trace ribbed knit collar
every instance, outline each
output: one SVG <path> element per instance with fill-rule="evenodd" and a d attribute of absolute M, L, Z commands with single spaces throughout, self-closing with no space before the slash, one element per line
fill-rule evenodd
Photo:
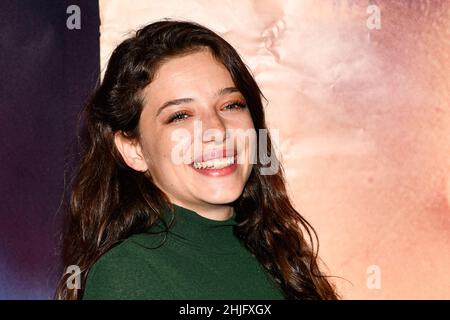
<path fill-rule="evenodd" d="M 241 248 L 240 242 L 234 233 L 234 226 L 237 224 L 236 219 L 236 214 L 226 220 L 221 221 L 209 219 L 200 215 L 196 212 L 174 204 L 174 215 L 167 207 L 163 209 L 162 216 L 168 226 L 174 217 L 173 225 L 170 227 L 168 236 L 177 242 L 193 248 L 199 249 L 209 253 L 226 254 L 235 253 L 237 249 Z M 158 222 L 157 226 L 162 226 L 161 222 Z"/>

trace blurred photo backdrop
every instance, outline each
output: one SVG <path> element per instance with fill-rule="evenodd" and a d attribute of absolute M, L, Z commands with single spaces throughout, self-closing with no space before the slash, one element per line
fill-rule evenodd
<path fill-rule="evenodd" d="M 70 169 L 76 162 L 76 130 L 78 115 L 99 77 L 99 22 L 98 3 L 88 0 L 76 2 L 81 10 L 81 28 L 77 29 L 70 17 L 73 12 L 70 7 L 74 2 L 62 0 L 44 1 L 25 0 L 21 1 L 1 0 L 0 5 L 0 143 L 0 299 L 48 299 L 53 297 L 58 279 L 62 271 L 60 260 L 60 239 L 62 216 L 61 205 L 64 194 L 64 185 L 68 182 Z"/>

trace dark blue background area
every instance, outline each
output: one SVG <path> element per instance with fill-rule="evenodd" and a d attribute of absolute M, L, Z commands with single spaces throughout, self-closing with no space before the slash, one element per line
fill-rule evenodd
<path fill-rule="evenodd" d="M 61 271 L 59 240 L 63 213 L 60 206 L 64 196 L 65 172 L 68 178 L 75 161 L 77 124 L 79 112 L 94 88 L 99 76 L 99 21 L 98 2 L 90 0 L 80 1 L 9 1 L 1 0 L 0 6 L 0 196 L 0 299 L 52 299 Z M 66 26 L 66 20 L 71 15 L 66 13 L 67 6 L 77 4 L 81 10 L 81 30 L 69 30 Z"/>

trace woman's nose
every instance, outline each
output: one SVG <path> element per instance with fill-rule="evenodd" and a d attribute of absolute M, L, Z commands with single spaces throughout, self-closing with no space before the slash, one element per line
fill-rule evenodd
<path fill-rule="evenodd" d="M 202 142 L 215 142 L 218 144 L 222 143 L 226 138 L 226 124 L 222 118 L 215 112 L 211 112 L 202 117 L 201 122 L 202 120 L 203 133 Z"/>

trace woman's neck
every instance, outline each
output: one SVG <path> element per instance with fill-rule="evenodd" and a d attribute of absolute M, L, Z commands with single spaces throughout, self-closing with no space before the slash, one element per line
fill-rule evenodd
<path fill-rule="evenodd" d="M 220 204 L 220 205 L 204 203 L 200 204 L 192 203 L 187 202 L 187 203 L 175 200 L 170 201 L 177 205 L 196 212 L 201 216 L 211 220 L 222 221 L 227 220 L 231 218 L 233 214 L 233 206 L 226 204 Z"/>

